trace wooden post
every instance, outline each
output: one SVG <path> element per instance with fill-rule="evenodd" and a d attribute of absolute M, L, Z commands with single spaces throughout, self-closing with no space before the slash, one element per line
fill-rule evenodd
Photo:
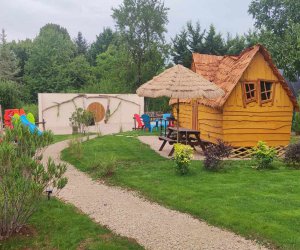
<path fill-rule="evenodd" d="M 179 141 L 179 98 L 177 98 L 177 144 Z"/>
<path fill-rule="evenodd" d="M 45 128 L 45 123 L 46 123 L 43 117 L 43 131 L 47 130 Z"/>

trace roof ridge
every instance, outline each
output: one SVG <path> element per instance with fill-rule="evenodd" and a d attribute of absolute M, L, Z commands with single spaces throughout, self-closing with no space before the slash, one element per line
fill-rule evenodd
<path fill-rule="evenodd" d="M 273 62 L 270 54 L 264 46 L 260 44 L 256 44 L 243 50 L 239 55 L 226 55 L 222 56 L 212 55 L 197 53 L 193 53 L 193 59 L 194 69 L 196 73 L 203 75 L 206 79 L 211 80 L 215 83 L 220 87 L 226 91 L 226 95 L 223 98 L 219 98 L 213 101 L 206 102 L 202 100 L 205 103 L 210 106 L 217 107 L 222 107 L 233 90 L 241 77 L 250 64 L 257 53 L 260 52 L 263 56 L 265 61 L 269 62 L 269 65 L 287 93 L 293 103 L 295 108 L 299 109 L 296 99 L 287 85 L 287 83 L 278 70 Z M 202 56 L 197 58 L 197 55 Z"/>

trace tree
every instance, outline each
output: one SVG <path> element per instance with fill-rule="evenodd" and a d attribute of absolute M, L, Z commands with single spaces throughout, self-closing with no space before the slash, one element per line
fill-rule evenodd
<path fill-rule="evenodd" d="M 216 30 L 213 24 L 211 24 L 207 33 L 206 34 L 205 41 L 203 47 L 203 52 L 204 54 L 219 55 L 224 55 L 226 52 L 226 48 L 225 48 L 223 39 L 221 33 L 216 33 Z"/>
<path fill-rule="evenodd" d="M 98 55 L 105 52 L 112 43 L 113 45 L 116 39 L 116 33 L 110 28 L 104 28 L 102 32 L 97 36 L 96 37 L 96 41 L 92 43 L 89 50 L 88 49 L 88 54 L 87 56 L 89 61 L 91 65 L 96 65 L 96 59 Z"/>
<path fill-rule="evenodd" d="M 131 92 L 133 88 L 134 76 L 134 64 L 125 49 L 121 47 L 116 47 L 115 45 L 111 45 L 106 51 L 102 53 L 97 56 L 96 65 L 94 69 L 94 72 L 97 79 L 98 85 L 92 88 L 96 90 L 105 93 L 122 93 Z"/>
<path fill-rule="evenodd" d="M 56 24 L 48 24 L 41 28 L 38 36 L 34 39 L 31 54 L 25 66 L 25 80 L 30 88 L 33 100 L 37 98 L 37 93 L 42 92 L 60 92 L 66 89 L 69 85 L 71 81 L 68 74 L 68 67 L 75 54 L 75 47 L 66 29 Z"/>
<path fill-rule="evenodd" d="M 181 64 L 189 68 L 191 67 L 192 57 L 192 53 L 197 53 L 217 55 L 234 54 L 239 54 L 246 46 L 245 38 L 242 36 L 237 36 L 233 38 L 228 34 L 227 40 L 224 41 L 221 33 L 216 33 L 215 27 L 211 25 L 208 31 L 202 30 L 199 21 L 194 25 L 190 22 L 188 22 L 181 32 L 175 36 L 172 40 L 173 45 L 173 49 L 172 53 L 173 61 L 177 64 Z"/>
<path fill-rule="evenodd" d="M 193 26 L 192 22 L 188 22 L 187 24 L 187 28 L 189 40 L 189 46 L 191 51 L 197 53 L 201 53 L 204 49 L 204 41 L 206 32 L 204 29 L 202 32 L 201 27 L 199 21 L 197 21 L 195 27 Z"/>
<path fill-rule="evenodd" d="M 190 68 L 192 59 L 192 52 L 189 48 L 188 32 L 186 30 L 182 30 L 181 33 L 177 34 L 173 40 L 172 38 L 173 47 L 172 54 L 173 60 L 175 64 L 180 64 L 188 68 Z"/>
<path fill-rule="evenodd" d="M 14 53 L 17 58 L 19 68 L 20 68 L 19 74 L 17 76 L 21 78 L 24 76 L 24 69 L 25 65 L 29 58 L 31 51 L 32 47 L 32 43 L 33 44 L 31 39 L 25 39 L 27 40 L 23 40 L 16 42 L 17 41 L 12 41 L 9 45 L 9 46 Z"/>
<path fill-rule="evenodd" d="M 81 32 L 79 30 L 77 37 L 76 36 L 74 43 L 75 41 L 76 49 L 76 54 L 79 55 L 86 55 L 88 50 L 88 44 L 86 40 L 83 36 Z"/>
<path fill-rule="evenodd" d="M 186 67 L 190 68 L 191 67 L 192 57 L 192 53 L 202 53 L 204 49 L 204 47 L 205 30 L 203 31 L 202 32 L 200 24 L 198 21 L 195 26 L 191 22 L 187 22 L 186 27 L 184 27 L 180 33 L 176 35 L 174 39 L 172 39 L 173 47 L 172 53 L 173 61 L 177 64 L 181 64 Z"/>
<path fill-rule="evenodd" d="M 4 30 L 3 28 L 0 37 L 1 41 L 0 48 L 0 80 L 10 80 L 15 81 L 19 80 L 18 75 L 20 71 L 19 67 L 18 66 L 18 61 L 15 55 L 11 49 L 10 50 L 9 46 L 6 41 L 6 35 Z"/>
<path fill-rule="evenodd" d="M 300 23 L 300 2 L 293 0 L 252 0 L 252 2 L 250 3 L 248 12 L 252 15 L 255 20 L 255 26 L 259 29 L 271 31 L 276 35 L 283 36 L 286 30 L 290 28 L 292 24 Z"/>
<path fill-rule="evenodd" d="M 166 31 L 166 25 L 168 22 L 167 14 L 168 10 L 165 6 L 163 1 L 157 0 L 124 0 L 122 4 L 117 8 L 113 8 L 113 14 L 112 16 L 116 23 L 117 28 L 121 35 L 122 40 L 123 40 L 128 51 L 132 58 L 136 68 L 136 88 L 143 82 L 143 66 L 147 61 L 152 60 L 149 56 L 153 53 L 151 51 L 162 48 L 165 44 L 164 35 Z"/>
<path fill-rule="evenodd" d="M 225 46 L 226 54 L 231 55 L 237 55 L 239 54 L 247 47 L 246 42 L 246 37 L 237 35 L 233 38 L 228 32 L 226 42 L 225 41 Z"/>
<path fill-rule="evenodd" d="M 69 80 L 68 88 L 77 90 L 81 88 L 85 85 L 88 84 L 92 84 L 95 80 L 94 74 L 92 69 L 88 62 L 84 56 L 85 55 L 80 55 L 76 57 L 67 65 L 67 77 Z"/>
<path fill-rule="evenodd" d="M 2 107 L 2 111 L 9 108 L 20 108 L 21 104 L 21 101 L 23 93 L 21 87 L 20 89 L 20 85 L 15 82 L 12 81 L 0 80 L 0 103 Z M 1 113 L 1 109 L 0 111 Z"/>
<path fill-rule="evenodd" d="M 292 0 L 253 0 L 250 5 L 248 10 L 255 20 L 255 26 L 259 31 L 259 35 L 260 37 L 259 42 L 266 46 L 271 53 L 274 60 L 278 67 L 284 69 L 285 75 L 292 80 L 295 80 L 297 75 L 300 75 L 300 58 L 299 54 L 300 46 L 300 2 Z"/>

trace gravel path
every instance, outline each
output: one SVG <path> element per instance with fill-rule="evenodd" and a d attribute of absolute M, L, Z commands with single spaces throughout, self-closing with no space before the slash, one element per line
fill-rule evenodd
<path fill-rule="evenodd" d="M 139 136 L 138 138 L 141 142 L 150 146 L 150 148 L 157 152 L 159 154 L 163 157 L 168 158 L 172 158 L 168 156 L 173 147 L 173 145 L 171 145 L 168 143 L 165 145 L 162 151 L 159 151 L 159 149 L 162 143 L 163 142 L 158 139 L 158 136 Z M 202 151 L 199 146 L 198 148 L 197 146 L 196 151 L 194 151 L 194 160 L 204 160 L 204 156 Z"/>
<path fill-rule="evenodd" d="M 171 249 L 239 249 L 265 249 L 254 242 L 243 238 L 233 233 L 211 226 L 186 214 L 171 210 L 157 204 L 148 201 L 138 196 L 136 193 L 115 187 L 110 187 L 92 180 L 85 174 L 75 169 L 72 165 L 68 164 L 68 168 L 66 175 L 69 181 L 67 185 L 58 195 L 59 198 L 74 205 L 97 222 L 106 226 L 114 232 L 123 236 L 136 239 L 136 241 L 147 249 L 162 249 L 166 250 Z M 63 141 L 50 146 L 44 153 L 44 160 L 51 156 L 56 162 L 60 162 L 60 152 L 68 145 L 67 141 Z"/>

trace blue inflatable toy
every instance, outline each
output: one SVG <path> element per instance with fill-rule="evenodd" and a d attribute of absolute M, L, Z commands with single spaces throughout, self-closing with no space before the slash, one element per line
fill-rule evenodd
<path fill-rule="evenodd" d="M 25 116 L 27 115 L 21 115 L 20 118 L 21 123 L 27 127 L 28 127 L 31 133 L 35 133 L 33 132 L 37 131 L 38 135 L 42 135 L 42 133 L 35 124 L 32 123 L 28 121 L 27 117 Z"/>

